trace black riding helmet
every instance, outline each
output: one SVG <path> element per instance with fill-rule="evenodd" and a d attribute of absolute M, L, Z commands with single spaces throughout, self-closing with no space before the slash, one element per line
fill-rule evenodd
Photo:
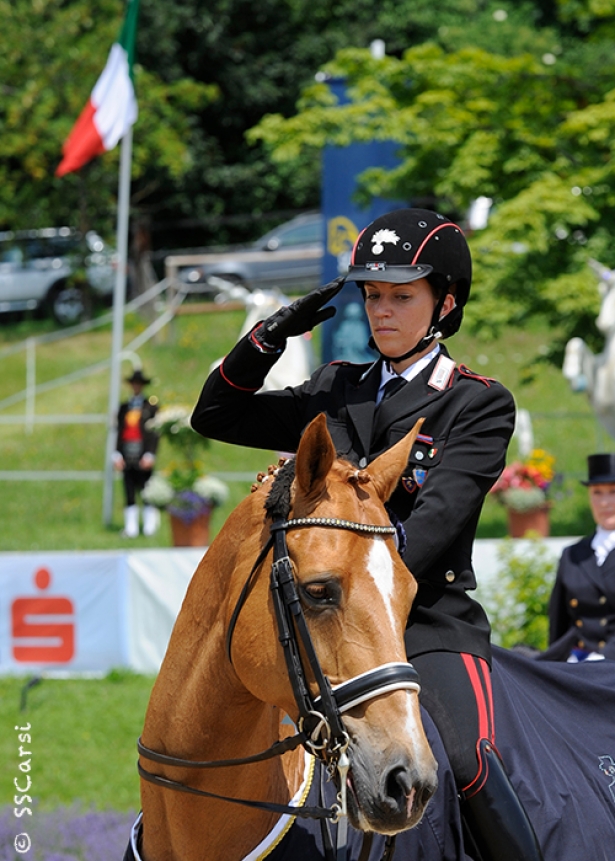
<path fill-rule="evenodd" d="M 364 292 L 363 282 L 409 283 L 424 277 L 435 287 L 440 296 L 427 335 L 411 350 L 402 356 L 383 358 L 399 361 L 421 351 L 437 338 L 446 338 L 458 331 L 470 290 L 472 269 L 470 252 L 463 231 L 445 216 L 429 210 L 411 208 L 393 211 L 376 219 L 361 232 L 353 249 L 347 280 L 354 280 Z M 456 305 L 441 321 L 439 317 L 444 299 L 454 284 Z"/>

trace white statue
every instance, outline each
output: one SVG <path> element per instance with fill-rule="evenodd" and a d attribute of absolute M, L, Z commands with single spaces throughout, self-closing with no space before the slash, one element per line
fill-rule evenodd
<path fill-rule="evenodd" d="M 563 374 L 568 379 L 573 391 L 586 391 L 598 419 L 611 436 L 615 437 L 615 270 L 611 270 L 591 258 L 588 263 L 600 280 L 599 288 L 602 302 L 596 325 L 605 337 L 605 345 L 602 353 L 595 355 L 581 338 L 572 338 L 566 346 L 563 368 Z"/>

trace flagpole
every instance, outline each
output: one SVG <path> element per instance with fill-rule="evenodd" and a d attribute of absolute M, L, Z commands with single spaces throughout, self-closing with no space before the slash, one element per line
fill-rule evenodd
<path fill-rule="evenodd" d="M 117 416 L 120 398 L 121 354 L 123 346 L 124 330 L 124 315 L 126 292 L 131 174 L 132 146 L 132 124 L 122 139 L 121 143 L 116 244 L 117 250 L 117 266 L 113 298 L 112 339 L 109 384 L 108 415 L 104 478 L 103 507 L 103 521 L 106 526 L 111 526 L 113 514 L 113 493 L 114 473 L 112 456 L 116 448 Z"/>

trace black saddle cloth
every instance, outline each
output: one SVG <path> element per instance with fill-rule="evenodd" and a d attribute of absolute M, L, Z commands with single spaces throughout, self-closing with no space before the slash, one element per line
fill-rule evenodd
<path fill-rule="evenodd" d="M 613 861 L 615 857 L 615 661 L 569 664 L 535 660 L 494 646 L 493 686 L 497 744 L 511 779 L 535 828 L 546 861 Z M 397 836 L 393 861 L 472 861 L 464 848 L 458 799 L 449 762 L 434 724 L 423 709 L 425 730 L 438 764 L 439 787 L 418 827 Z M 326 861 L 320 822 L 298 819 L 281 842 L 267 857 L 267 861 Z M 357 861 L 361 851 L 363 834 L 349 827 L 347 861 Z M 384 850 L 384 836 L 375 835 L 368 861 L 380 861 Z M 318 806 L 321 777 L 318 769 L 306 804 Z M 326 804 L 331 805 L 335 799 L 335 787 L 323 780 Z M 132 861 L 132 853 L 126 852 L 125 861 Z"/>

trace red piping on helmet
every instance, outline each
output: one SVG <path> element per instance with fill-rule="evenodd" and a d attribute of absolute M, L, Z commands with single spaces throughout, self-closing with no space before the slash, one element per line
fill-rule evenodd
<path fill-rule="evenodd" d="M 447 222 L 447 223 L 440 225 L 432 230 L 425 238 L 422 242 L 417 251 L 412 261 L 411 265 L 415 265 L 423 249 L 427 243 L 435 234 L 441 230 L 446 228 L 451 227 L 455 228 L 459 230 L 463 237 L 463 232 L 457 225 L 452 222 Z"/>

